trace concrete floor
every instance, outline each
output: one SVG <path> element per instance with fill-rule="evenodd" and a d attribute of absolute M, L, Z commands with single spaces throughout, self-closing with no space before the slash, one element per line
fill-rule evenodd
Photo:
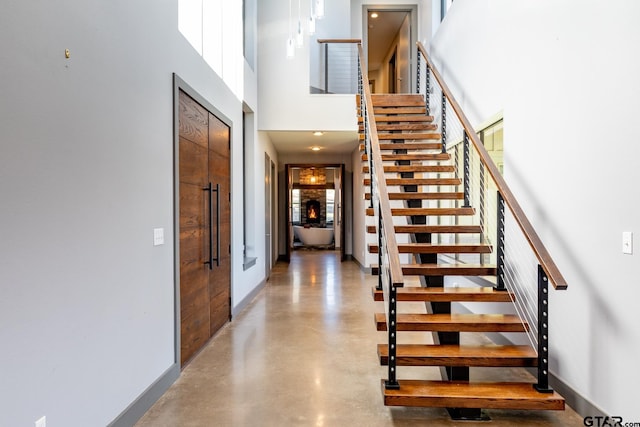
<path fill-rule="evenodd" d="M 386 377 L 386 368 L 379 365 L 376 354 L 376 344 L 385 342 L 385 333 L 375 331 L 373 312 L 383 310 L 382 306 L 372 301 L 371 290 L 377 279 L 363 273 L 354 262 L 340 263 L 338 253 L 331 251 L 294 251 L 291 264 L 277 263 L 265 288 L 246 309 L 220 331 L 184 369 L 179 379 L 136 425 L 140 427 L 215 426 L 457 426 L 582 426 L 582 418 L 569 408 L 565 412 L 485 410 L 492 420 L 488 422 L 451 421 L 445 409 L 436 408 L 399 408 L 385 407 L 382 402 L 380 380 Z M 438 368 L 406 367 L 399 369 L 399 378 L 440 378 Z M 504 380 L 517 378 L 534 381 L 525 371 L 513 369 L 499 377 Z M 494 368 L 472 371 L 472 379 L 496 374 Z"/>

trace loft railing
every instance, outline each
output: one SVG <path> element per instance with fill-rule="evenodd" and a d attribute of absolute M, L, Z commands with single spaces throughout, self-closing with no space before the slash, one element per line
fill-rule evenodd
<path fill-rule="evenodd" d="M 311 81 L 310 88 L 311 93 L 322 94 L 355 94 L 358 88 L 357 84 L 356 73 L 358 57 L 357 45 L 361 41 L 358 39 L 318 39 L 317 41 L 320 46 L 320 50 L 315 53 L 316 57 L 311 62 L 312 66 L 310 80 Z"/>
<path fill-rule="evenodd" d="M 538 381 L 535 388 L 544 393 L 551 390 L 548 383 L 549 338 L 548 281 L 558 290 L 567 289 L 567 283 L 547 250 L 474 129 L 421 43 L 417 42 L 417 92 L 425 96 L 427 114 L 434 116 L 434 120 L 439 123 L 442 136 L 442 150 L 450 152 L 463 179 L 464 205 L 476 207 L 476 219 L 482 224 L 484 238 L 492 239 L 493 235 L 486 235 L 489 230 L 495 236 L 496 262 L 497 269 L 496 290 L 510 290 L 515 296 L 514 304 L 519 315 L 530 327 L 529 340 L 538 353 Z M 427 66 L 422 67 L 423 58 Z"/>
<path fill-rule="evenodd" d="M 358 56 L 357 55 L 359 109 L 363 127 L 365 152 L 369 166 L 370 182 L 370 208 L 373 208 L 379 248 L 378 253 L 378 289 L 383 289 L 388 335 L 388 349 L 389 353 L 388 376 L 385 386 L 390 389 L 399 388 L 396 375 L 396 334 L 397 300 L 396 295 L 397 287 L 402 287 L 404 283 L 398 248 L 396 240 L 393 221 L 379 143 L 372 98 L 368 82 L 368 75 L 361 42 L 356 40 Z"/>

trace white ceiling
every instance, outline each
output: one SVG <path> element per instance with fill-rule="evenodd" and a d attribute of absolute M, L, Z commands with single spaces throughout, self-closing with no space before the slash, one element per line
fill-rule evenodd
<path fill-rule="evenodd" d="M 372 9 L 370 9 L 368 20 L 368 70 L 378 70 L 399 30 L 404 20 L 408 13 L 407 11 L 383 11 L 385 10 L 375 11 L 379 14 L 378 18 L 371 18 Z"/>
<path fill-rule="evenodd" d="M 314 154 L 310 147 L 317 146 L 322 149 L 318 153 L 333 154 L 338 154 L 349 153 L 356 149 L 358 142 L 358 133 L 355 131 L 338 131 L 324 132 L 322 136 L 314 136 L 312 131 L 269 131 L 268 134 L 276 150 L 280 153 L 293 154 L 305 153 Z"/>

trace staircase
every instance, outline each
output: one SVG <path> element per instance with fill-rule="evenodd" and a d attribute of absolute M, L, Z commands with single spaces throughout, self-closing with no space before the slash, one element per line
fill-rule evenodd
<path fill-rule="evenodd" d="M 394 230 L 385 230 L 387 234 L 394 233 L 398 251 L 412 261 L 400 264 L 402 274 L 412 286 L 399 285 L 391 291 L 383 290 L 382 284 L 372 290 L 375 301 L 385 301 L 385 292 L 397 305 L 397 313 L 391 308 L 393 318 L 383 312 L 374 313 L 377 331 L 387 331 L 388 325 L 393 324 L 397 335 L 377 347 L 381 365 L 389 365 L 391 351 L 394 361 L 390 376 L 395 378 L 397 366 L 439 366 L 443 380 L 403 379 L 383 381 L 382 390 L 385 406 L 418 406 L 447 408 L 453 419 L 487 419 L 481 409 L 564 410 L 564 398 L 549 388 L 546 382 L 546 359 L 541 359 L 536 348 L 529 345 L 507 345 L 488 343 L 487 334 L 507 332 L 526 333 L 537 327 L 516 314 L 453 313 L 452 302 L 487 302 L 511 305 L 518 295 L 497 284 L 498 266 L 483 262 L 496 248 L 486 243 L 492 236 L 484 236 L 482 224 L 460 224 L 452 218 L 477 217 L 475 208 L 466 203 L 462 176 L 458 176 L 450 154 L 445 151 L 433 116 L 428 115 L 423 95 L 401 94 L 370 94 L 376 128 L 377 140 L 383 172 L 379 178 L 385 180 Z M 543 380 L 536 385 L 533 376 L 530 381 L 505 382 L 499 370 L 495 370 L 496 381 L 475 381 L 475 368 L 537 368 L 540 360 L 545 364 Z M 366 200 L 371 200 L 373 188 L 369 174 L 372 164 L 366 144 L 365 119 L 360 115 L 359 120 L 362 157 Z M 489 286 L 446 287 L 444 276 L 481 276 Z M 461 341 L 461 333 L 478 336 L 471 345 Z M 424 310 L 414 314 L 402 306 L 416 307 L 416 302 L 424 304 Z M 381 244 L 369 244 L 368 251 L 376 255 L 383 249 Z M 456 262 L 460 258 L 471 257 L 479 259 L 478 263 Z M 379 232 L 380 225 L 369 225 L 366 232 L 374 234 Z M 366 209 L 367 217 L 378 215 L 372 206 Z M 430 332 L 430 339 L 419 332 Z M 373 266 L 374 273 L 379 273 L 378 266 Z M 357 103 L 360 111 L 361 104 L 358 96 Z M 404 339 L 407 334 L 418 335 Z M 433 218 L 447 218 L 439 222 Z"/>

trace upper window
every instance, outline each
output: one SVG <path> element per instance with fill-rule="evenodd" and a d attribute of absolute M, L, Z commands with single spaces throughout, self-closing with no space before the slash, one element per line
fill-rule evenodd
<path fill-rule="evenodd" d="M 244 72 L 242 10 L 242 3 L 234 1 L 212 0 L 178 0 L 178 29 L 187 40 L 239 99 L 243 99 L 244 82 L 243 78 Z"/>
<path fill-rule="evenodd" d="M 503 139 L 503 121 L 501 118 L 500 120 L 486 127 L 479 132 L 479 136 L 488 153 L 498 168 L 501 174 L 504 174 L 504 162 Z"/>
<path fill-rule="evenodd" d="M 443 20 L 446 14 L 451 6 L 453 2 L 453 0 L 441 0 L 441 21 Z"/>

